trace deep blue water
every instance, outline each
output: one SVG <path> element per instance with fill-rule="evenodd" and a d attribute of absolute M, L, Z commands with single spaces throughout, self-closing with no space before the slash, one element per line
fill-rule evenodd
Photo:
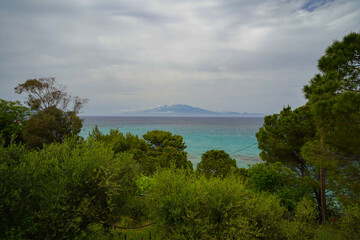
<path fill-rule="evenodd" d="M 155 129 L 169 131 L 173 134 L 177 134 L 183 137 L 187 147 L 188 157 L 193 163 L 194 167 L 200 162 L 202 154 L 208 150 L 215 149 L 224 150 L 237 160 L 238 167 L 245 167 L 249 164 L 255 163 L 260 161 L 259 155 L 260 151 L 257 147 L 257 143 L 255 135 L 258 130 L 263 124 L 263 118 L 243 118 L 221 117 L 117 117 L 89 116 L 87 117 L 81 117 L 84 121 L 82 130 L 80 134 L 84 137 L 87 137 L 89 132 L 97 125 L 100 131 L 104 133 L 109 133 L 110 129 L 119 129 L 119 131 L 125 133 L 130 132 L 131 134 L 141 136 L 147 132 Z"/>

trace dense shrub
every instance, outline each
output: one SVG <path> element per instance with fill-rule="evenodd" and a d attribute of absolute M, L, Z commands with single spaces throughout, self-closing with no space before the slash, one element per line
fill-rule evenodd
<path fill-rule="evenodd" d="M 243 184 L 231 176 L 223 179 L 215 178 L 208 179 L 204 177 L 196 178 L 193 174 L 186 171 L 167 170 L 159 172 L 154 176 L 156 181 L 152 188 L 151 196 L 153 217 L 156 223 L 156 227 L 160 236 L 164 239 L 253 239 L 257 238 L 264 239 L 281 239 L 283 235 L 281 228 L 282 219 L 287 210 L 280 206 L 279 200 L 274 196 L 267 194 L 256 194 L 246 190 Z"/>
<path fill-rule="evenodd" d="M 311 184 L 312 182 L 309 177 L 304 177 L 300 178 L 295 174 L 288 168 L 279 162 L 272 164 L 262 163 L 253 165 L 248 169 L 249 182 L 253 187 L 253 188 L 259 192 L 266 191 L 274 194 L 278 196 L 281 201 L 282 205 L 286 206 L 290 211 L 293 211 L 297 202 L 298 202 L 305 196 L 311 196 L 312 192 Z"/>
<path fill-rule="evenodd" d="M 359 229 L 360 223 L 360 204 L 358 203 L 352 205 L 348 205 L 345 209 L 345 215 L 341 220 L 340 222 L 341 234 L 344 238 L 345 239 L 360 239 L 360 227 Z"/>
<path fill-rule="evenodd" d="M 316 234 L 316 230 L 319 225 L 317 218 L 318 218 L 317 206 L 314 202 L 307 198 L 303 198 L 300 202 L 298 202 L 295 208 L 294 212 L 294 216 L 292 220 L 288 222 L 284 227 L 285 232 L 288 239 L 297 240 L 314 239 Z"/>
<path fill-rule="evenodd" d="M 114 156 L 113 150 L 101 143 L 91 138 L 84 142 L 79 142 L 76 138 L 65 140 L 63 144 L 56 143 L 46 146 L 41 151 L 25 151 L 22 146 L 12 146 L 8 148 L 0 147 L 0 178 L 1 182 L 0 201 L 0 238 L 57 239 L 71 239 L 84 233 L 89 225 L 95 223 L 101 223 L 105 229 L 117 221 L 121 216 L 131 214 L 129 204 L 137 190 L 136 183 L 138 172 L 136 163 L 132 160 L 130 155 L 124 154 Z"/>

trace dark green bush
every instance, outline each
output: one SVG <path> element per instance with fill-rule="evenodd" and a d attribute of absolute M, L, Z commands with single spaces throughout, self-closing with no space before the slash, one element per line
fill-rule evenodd
<path fill-rule="evenodd" d="M 11 235 L 28 239 L 71 239 L 84 233 L 89 225 L 95 223 L 100 223 L 105 229 L 118 221 L 121 216 L 131 215 L 131 207 L 128 207 L 137 191 L 136 182 L 138 171 L 137 165 L 128 154 L 114 155 L 113 151 L 102 143 L 90 138 L 84 142 L 79 142 L 76 138 L 65 140 L 63 144 L 56 143 L 46 146 L 42 150 L 26 152 L 21 146 L 12 146 L 8 148 L 1 148 L 0 171 L 1 186 L 0 211 L 1 220 L 0 227 L 0 238 L 7 238 Z M 16 149 L 21 153 L 13 154 Z"/>
<path fill-rule="evenodd" d="M 281 201 L 282 205 L 286 206 L 290 211 L 293 211 L 297 203 L 305 196 L 311 196 L 312 192 L 312 188 L 310 186 L 311 179 L 304 177 L 300 178 L 292 171 L 281 163 L 279 162 L 273 164 L 263 163 L 256 164 L 251 166 L 248 171 L 249 182 L 257 192 L 266 191 L 272 193 L 278 196 Z"/>

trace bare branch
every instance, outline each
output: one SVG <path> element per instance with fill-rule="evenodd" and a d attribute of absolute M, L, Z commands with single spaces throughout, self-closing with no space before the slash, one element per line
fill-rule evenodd
<path fill-rule="evenodd" d="M 29 95 L 26 102 L 32 109 L 39 110 L 43 110 L 47 109 L 51 107 L 55 107 L 63 111 L 69 111 L 68 107 L 72 101 L 74 105 L 73 110 L 77 114 L 80 110 L 88 100 L 86 99 L 81 99 L 78 97 L 73 97 L 66 92 L 66 87 L 62 85 L 57 85 L 54 77 L 48 77 L 50 78 L 30 79 L 26 81 L 26 82 L 15 87 L 15 92 L 19 94 L 25 92 Z"/>

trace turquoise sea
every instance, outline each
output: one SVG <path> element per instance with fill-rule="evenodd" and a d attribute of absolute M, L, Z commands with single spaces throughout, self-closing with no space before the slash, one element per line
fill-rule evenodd
<path fill-rule="evenodd" d="M 130 132 L 131 134 L 141 136 L 147 132 L 155 129 L 169 131 L 173 134 L 177 134 L 183 137 L 187 147 L 188 157 L 192 162 L 195 168 L 200 161 L 202 153 L 212 149 L 224 150 L 231 155 L 232 158 L 236 159 L 238 167 L 247 167 L 248 164 L 252 164 L 261 161 L 259 157 L 260 150 L 257 147 L 257 143 L 255 135 L 258 130 L 263 124 L 263 118 L 208 117 L 140 117 L 84 116 L 83 128 L 80 134 L 86 138 L 91 130 L 97 125 L 100 131 L 104 133 L 109 133 L 110 129 L 117 129 L 124 133 Z"/>

